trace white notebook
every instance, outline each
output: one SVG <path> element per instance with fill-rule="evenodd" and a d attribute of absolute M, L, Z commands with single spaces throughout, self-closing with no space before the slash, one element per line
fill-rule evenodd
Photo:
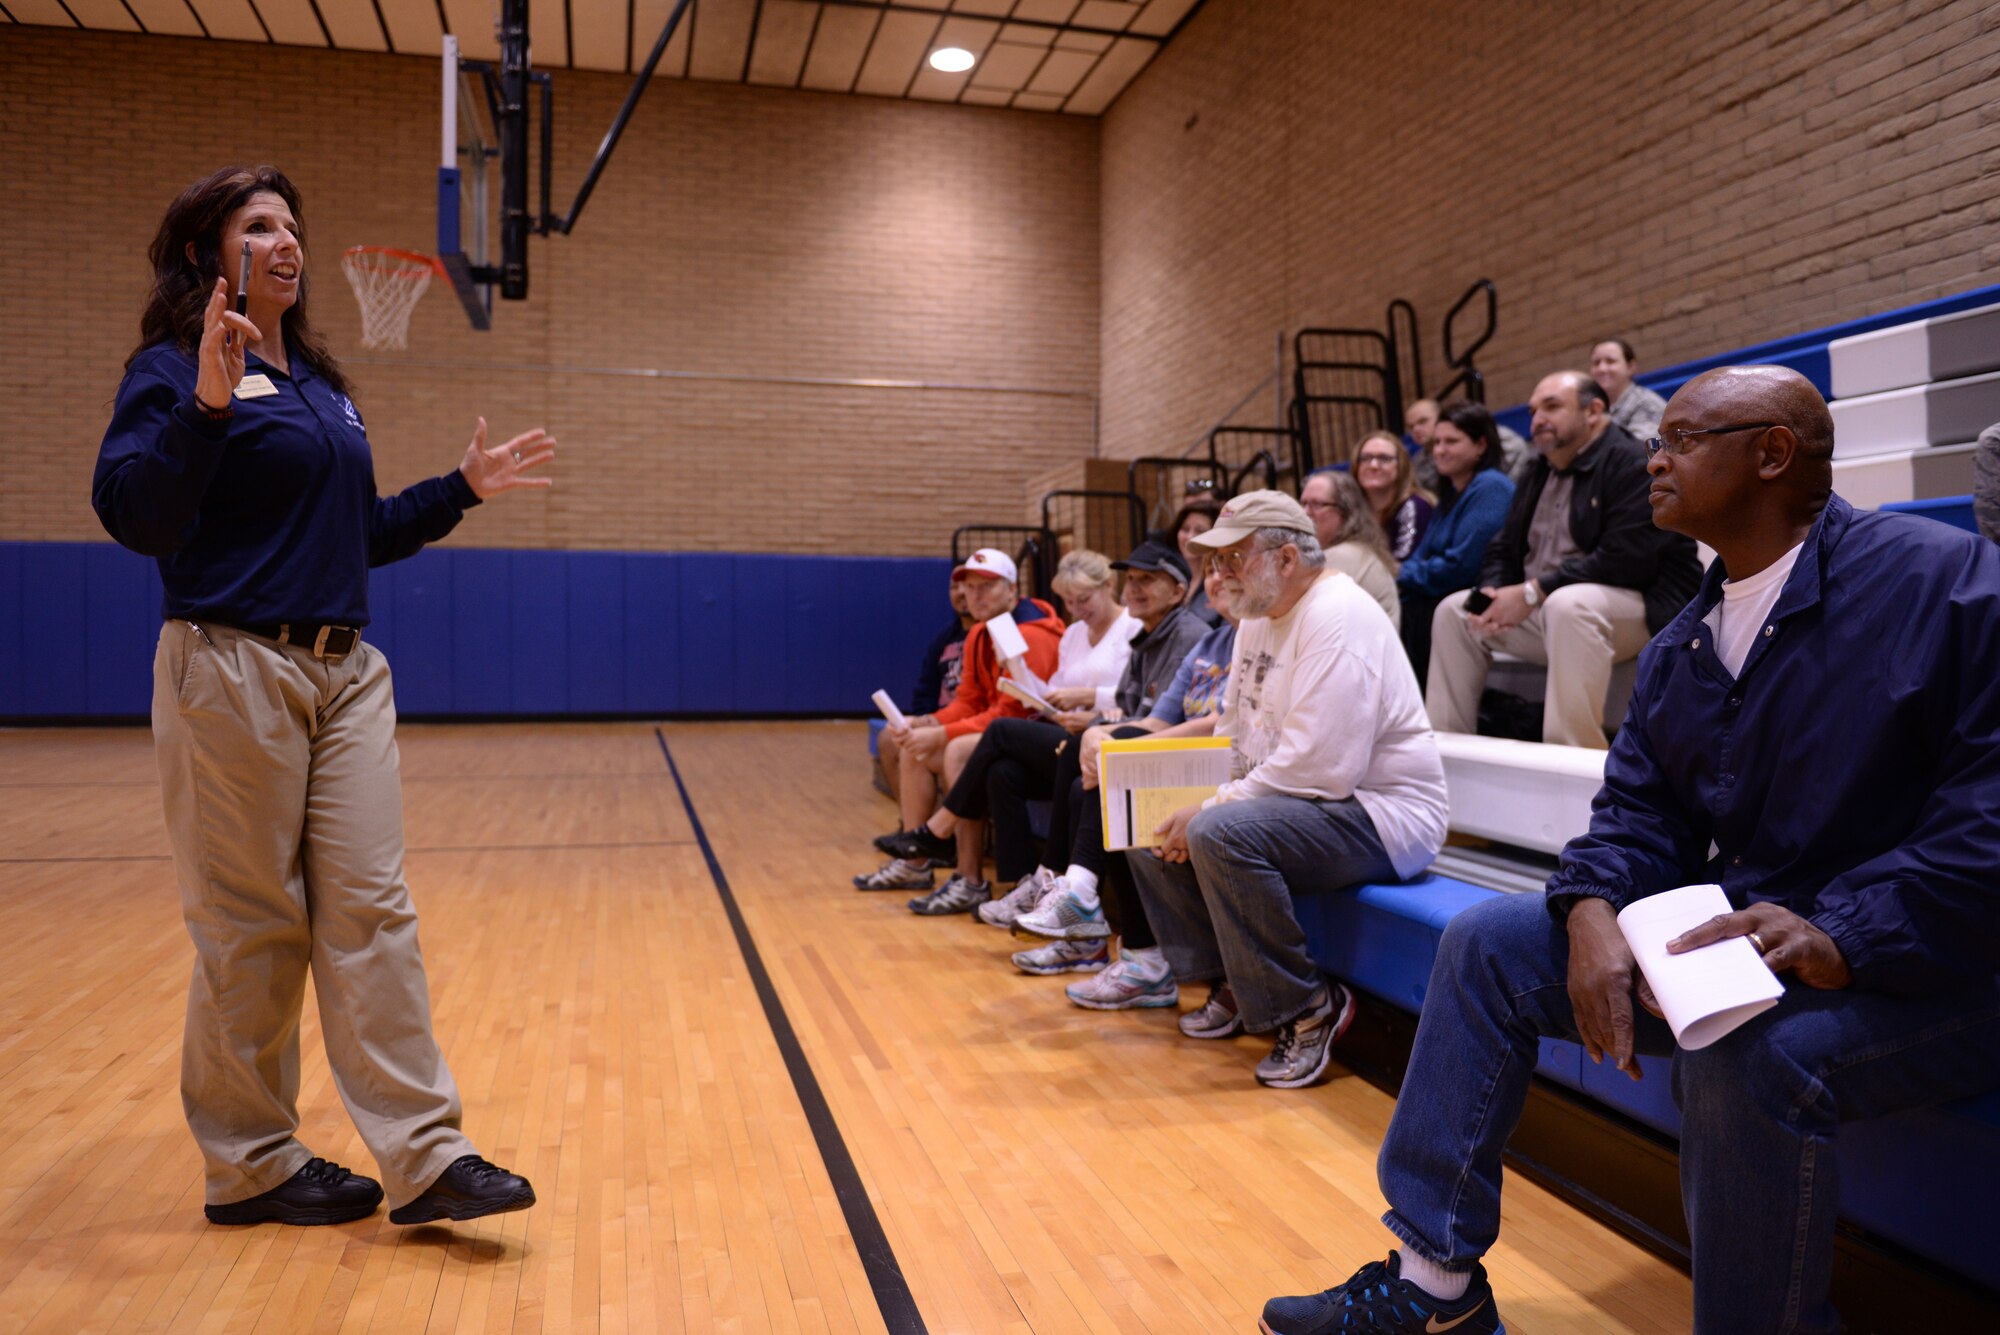
<path fill-rule="evenodd" d="M 1691 929 L 1733 908 L 1719 884 L 1686 886 L 1638 900 L 1617 914 L 1618 923 L 1681 1048 L 1692 1050 L 1708 1046 L 1758 1014 L 1774 1006 L 1784 993 L 1782 985 L 1746 937 L 1729 938 L 1681 955 L 1668 955 L 1665 944 Z"/>

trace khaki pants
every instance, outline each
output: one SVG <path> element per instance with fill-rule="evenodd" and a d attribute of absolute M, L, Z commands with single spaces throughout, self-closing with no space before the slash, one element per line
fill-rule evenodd
<path fill-rule="evenodd" d="M 227 1205 L 283 1184 L 312 1156 L 296 1138 L 300 1017 L 308 969 L 313 977 L 331 1074 L 357 1129 L 376 1159 L 391 1208 L 413 1199 L 455 1160 L 476 1151 L 461 1131 L 458 1091 L 434 1039 L 416 919 L 404 880 L 400 779 L 390 672 L 383 655 L 364 642 L 340 665 L 316 661 L 309 652 L 217 625 L 169 621 L 163 627 L 154 665 L 153 725 L 169 834 L 196 959 L 189 995 L 182 1068 L 183 1108 L 205 1160 L 207 1203 Z"/>
<path fill-rule="evenodd" d="M 1469 590 L 1451 594 L 1438 605 L 1434 617 L 1426 703 L 1433 727 L 1437 732 L 1476 733 L 1477 709 L 1495 651 L 1548 666 L 1548 686 L 1544 709 L 1544 742 L 1605 750 L 1608 746 L 1602 719 L 1614 664 L 1635 657 L 1650 639 L 1642 594 L 1638 590 L 1594 584 L 1571 584 L 1554 591 L 1521 624 L 1505 634 L 1488 639 L 1472 633 L 1463 609 Z"/>

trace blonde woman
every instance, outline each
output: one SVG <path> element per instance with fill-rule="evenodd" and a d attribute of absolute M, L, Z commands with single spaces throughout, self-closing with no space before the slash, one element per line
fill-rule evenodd
<path fill-rule="evenodd" d="M 1435 514 L 1434 497 L 1417 484 L 1412 456 L 1397 436 L 1387 431 L 1375 431 L 1359 442 L 1353 464 L 1353 476 L 1366 494 L 1374 514 L 1385 535 L 1390 552 L 1397 562 L 1405 561 L 1417 549 Z"/>
<path fill-rule="evenodd" d="M 1390 550 L 1369 499 L 1358 482 L 1345 472 L 1327 468 L 1309 475 L 1301 491 L 1300 504 L 1312 520 L 1329 567 L 1346 572 L 1381 606 L 1394 626 L 1401 627 L 1401 606 L 1396 584 L 1399 563 Z"/>

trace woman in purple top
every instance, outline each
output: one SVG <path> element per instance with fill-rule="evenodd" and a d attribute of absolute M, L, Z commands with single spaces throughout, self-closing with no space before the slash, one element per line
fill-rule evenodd
<path fill-rule="evenodd" d="M 1352 465 L 1353 476 L 1363 489 L 1386 536 L 1392 553 L 1399 563 L 1408 559 L 1420 544 L 1436 512 L 1431 496 L 1417 485 L 1411 453 L 1393 433 L 1380 431 L 1371 433 L 1360 442 Z"/>

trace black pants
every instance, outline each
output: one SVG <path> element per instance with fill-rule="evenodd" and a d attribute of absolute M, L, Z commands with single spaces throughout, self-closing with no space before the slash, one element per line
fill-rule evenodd
<path fill-rule="evenodd" d="M 1107 853 L 1104 846 L 1101 799 L 1097 790 L 1084 788 L 1081 781 L 1080 746 L 1071 746 L 1060 756 L 1054 791 L 1063 799 L 1055 802 L 1046 865 L 1059 873 L 1072 864 L 1092 872 L 1099 877 L 1099 896 L 1109 925 L 1128 949 L 1150 948 L 1156 943 L 1150 924 L 1132 881 L 1124 854 Z M 1129 726 L 1116 729 L 1112 736 L 1122 738 L 1150 736 L 1147 730 Z"/>
<path fill-rule="evenodd" d="M 1057 748 L 1076 750 L 1069 733 L 1058 725 L 1039 720 L 1000 718 L 990 723 L 942 805 L 960 819 L 992 821 L 996 877 L 1002 881 L 1017 881 L 1031 872 L 1038 863 L 1038 846 L 1028 822 L 1027 802 L 1049 799 L 1054 792 L 1059 766 Z"/>
<path fill-rule="evenodd" d="M 1433 616 L 1440 600 L 1424 594 L 1403 594 L 1401 600 L 1400 637 L 1416 676 L 1420 697 L 1426 688 L 1428 663 L 1431 651 Z"/>

